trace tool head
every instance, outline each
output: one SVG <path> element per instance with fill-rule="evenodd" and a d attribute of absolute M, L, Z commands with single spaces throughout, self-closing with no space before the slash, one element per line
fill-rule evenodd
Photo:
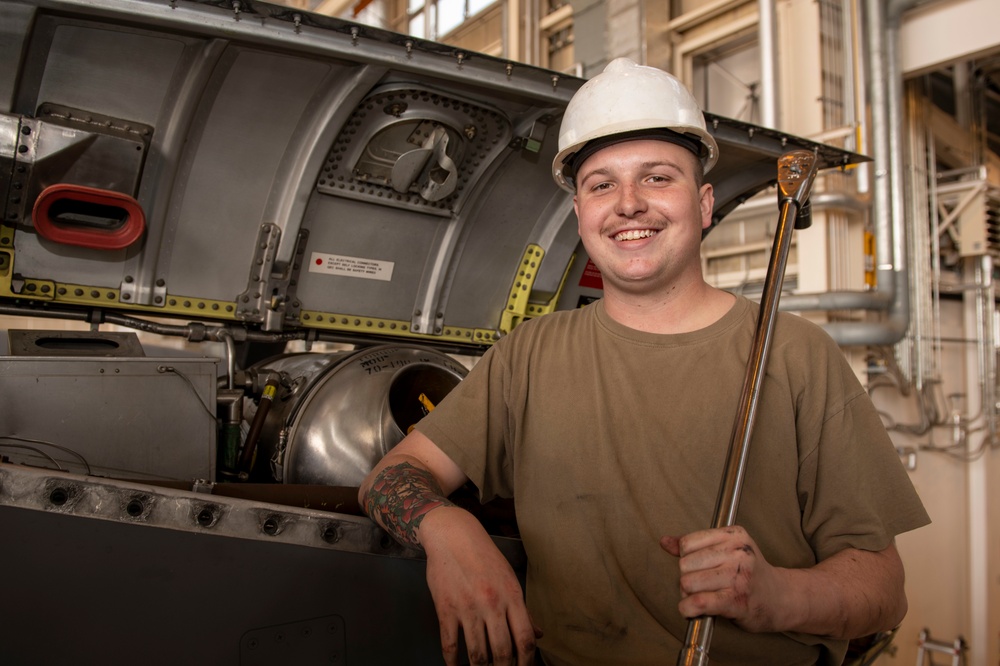
<path fill-rule="evenodd" d="M 813 152 L 802 150 L 794 150 L 782 155 L 778 161 L 778 174 L 779 204 L 789 200 L 795 201 L 801 209 L 807 200 L 818 168 L 817 155 Z"/>

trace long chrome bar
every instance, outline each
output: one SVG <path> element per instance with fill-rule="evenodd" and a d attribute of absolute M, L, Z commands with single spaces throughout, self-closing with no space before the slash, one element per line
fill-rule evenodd
<path fill-rule="evenodd" d="M 767 271 L 759 313 L 739 406 L 730 441 L 728 455 L 712 524 L 713 528 L 728 527 L 735 523 L 758 402 L 765 372 L 793 229 L 806 202 L 817 170 L 816 155 L 807 151 L 790 151 L 778 159 L 778 179 L 780 216 Z M 678 657 L 677 666 L 707 666 L 709 662 L 709 649 L 714 626 L 714 617 L 703 616 L 689 620 L 685 644 Z"/>

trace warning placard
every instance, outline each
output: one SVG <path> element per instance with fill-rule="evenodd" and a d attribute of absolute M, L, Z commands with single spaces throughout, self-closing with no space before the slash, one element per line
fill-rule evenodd
<path fill-rule="evenodd" d="M 310 256 L 309 271 L 317 273 L 386 281 L 391 281 L 395 262 L 315 252 Z"/>
<path fill-rule="evenodd" d="M 603 290 L 603 279 L 599 269 L 589 258 L 579 281 L 579 286 L 589 288 Z"/>

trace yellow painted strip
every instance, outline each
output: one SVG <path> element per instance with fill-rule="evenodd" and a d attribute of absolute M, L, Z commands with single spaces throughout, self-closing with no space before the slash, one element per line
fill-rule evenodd
<path fill-rule="evenodd" d="M 509 296 L 507 308 L 501 317 L 500 331 L 505 334 L 510 332 L 517 325 L 527 319 L 548 314 L 556 310 L 557 304 L 564 289 L 571 269 L 575 260 L 575 254 L 571 257 L 565 269 L 557 291 L 549 301 L 543 304 L 529 302 L 531 291 L 545 251 L 539 246 L 530 244 L 522 259 L 520 267 Z"/>
<path fill-rule="evenodd" d="M 236 303 L 232 301 L 221 301 L 192 297 L 167 295 L 164 307 L 150 307 L 151 311 L 184 314 L 197 314 L 201 316 L 209 316 L 213 318 L 236 319 Z"/>
<path fill-rule="evenodd" d="M 56 283 L 52 281 L 35 279 L 25 279 L 22 292 L 15 296 L 37 300 L 50 301 L 54 301 L 56 293 Z M 8 281 L 5 286 L 10 287 L 10 283 Z M 16 294 L 9 294 L 13 296 Z"/>
<path fill-rule="evenodd" d="M 462 327 L 444 326 L 440 332 L 426 333 L 411 330 L 409 321 L 387 319 L 339 313 L 333 313 L 310 310 L 302 310 L 299 315 L 299 325 L 308 328 L 409 338 L 423 340 L 447 341 L 468 344 L 490 344 L 500 338 L 497 332 L 483 329 L 474 329 Z"/>
<path fill-rule="evenodd" d="M 120 289 L 57 282 L 35 279 L 26 279 L 20 293 L 13 293 L 10 276 L 4 273 L 4 253 L 0 251 L 0 296 L 4 296 L 76 305 L 105 306 L 112 304 L 117 308 L 156 314 L 169 314 L 196 315 L 218 319 L 235 319 L 236 302 L 219 301 L 194 297 L 168 296 L 163 307 L 152 305 L 135 305 L 121 299 Z"/>
<path fill-rule="evenodd" d="M 524 252 L 512 285 L 510 290 L 506 307 L 501 317 L 500 328 L 501 333 L 507 334 L 528 316 L 529 300 L 534 282 L 544 255 L 544 250 L 536 244 L 530 244 Z"/>
<path fill-rule="evenodd" d="M 15 230 L 14 227 L 4 225 L 0 225 L 0 248 L 8 248 L 13 249 L 14 245 L 14 234 Z"/>

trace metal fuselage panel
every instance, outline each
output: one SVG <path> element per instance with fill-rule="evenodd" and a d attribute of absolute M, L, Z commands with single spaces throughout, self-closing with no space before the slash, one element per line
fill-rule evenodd
<path fill-rule="evenodd" d="M 146 0 L 2 0 L 0 7 L 8 66 L 0 75 L 0 194 L 0 297 L 75 307 L 99 307 L 244 324 L 269 331 L 314 329 L 473 345 L 490 344 L 522 319 L 600 296 L 600 291 L 565 276 L 587 263 L 576 238 L 570 195 L 552 183 L 551 168 L 562 111 L 582 80 L 401 35 L 266 4 Z M 824 168 L 854 161 L 857 155 L 711 115 L 708 124 L 721 146 L 721 159 L 709 177 L 716 188 L 716 222 L 742 200 L 775 181 L 775 158 L 792 147 L 815 149 Z M 144 217 L 137 240 L 122 248 L 106 240 L 124 221 L 66 196 L 55 209 L 36 207 L 53 185 L 93 188 L 134 198 Z M 76 244 L 45 230 L 64 226 L 89 238 Z M 530 251 L 536 271 L 521 270 Z"/>
<path fill-rule="evenodd" d="M 382 33 L 357 39 L 345 34 L 342 21 L 302 26 L 280 18 L 250 19 L 251 4 L 237 17 L 209 3 L 112 2 L 100 7 L 86 3 L 4 3 L 2 12 L 23 29 L 23 48 L 0 88 L 12 90 L 5 117 L 19 129 L 0 161 L 11 173 L 0 250 L 10 254 L 0 266 L 0 293 L 73 305 L 99 305 L 164 314 L 238 320 L 274 331 L 290 327 L 362 330 L 372 319 L 395 324 L 389 335 L 443 337 L 471 343 L 475 329 L 496 330 L 522 256 L 534 231 L 567 219 L 539 222 L 553 199 L 566 199 L 548 177 L 560 109 L 580 82 L 567 78 L 557 86 L 546 72 L 477 58 L 457 58 L 386 42 L 401 37 Z M 97 188 L 133 196 L 146 214 L 142 240 L 125 249 L 77 247 L 41 236 L 31 204 L 47 187 L 59 183 Z M 455 283 L 479 296 L 451 309 L 448 301 Z"/>
<path fill-rule="evenodd" d="M 367 519 L 332 512 L 271 505 L 230 497 L 0 464 L 0 519 L 5 535 L 0 561 L 6 601 L 0 608 L 3 663 L 23 666 L 57 664 L 234 664 L 443 664 L 435 612 L 425 581 L 425 565 L 421 553 L 401 547 Z M 524 573 L 524 554 L 517 540 L 496 538 L 496 543 L 517 571 Z"/>

